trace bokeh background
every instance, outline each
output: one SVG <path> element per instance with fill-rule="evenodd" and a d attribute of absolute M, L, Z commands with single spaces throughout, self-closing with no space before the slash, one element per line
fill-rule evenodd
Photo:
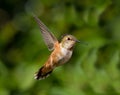
<path fill-rule="evenodd" d="M 0 0 L 0 95 L 120 95 L 120 0 L 59 0 Z M 56 37 L 60 40 L 63 34 L 72 34 L 80 40 L 88 43 L 88 45 L 84 45 L 83 43 L 76 45 L 73 55 L 69 62 L 62 66 L 55 69 L 51 76 L 44 80 L 39 80 L 41 81 L 34 80 L 34 73 L 42 66 L 49 56 L 51 52 L 46 47 L 41 36 L 39 28 L 37 24 L 31 14 L 33 13 L 36 14 L 47 26 L 54 33 Z"/>

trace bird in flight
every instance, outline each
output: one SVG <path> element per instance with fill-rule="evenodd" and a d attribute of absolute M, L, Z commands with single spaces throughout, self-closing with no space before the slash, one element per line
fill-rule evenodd
<path fill-rule="evenodd" d="M 46 26 L 38 17 L 34 15 L 34 18 L 38 24 L 40 29 L 41 34 L 45 43 L 50 51 L 52 51 L 52 52 L 49 57 L 48 59 L 42 67 L 35 73 L 35 77 L 34 78 L 38 80 L 44 79 L 50 75 L 55 68 L 64 64 L 65 63 L 71 58 L 74 46 L 75 46 L 76 42 L 80 42 L 80 41 L 76 39 L 73 35 L 66 35 L 62 38 L 61 42 L 58 41 L 56 37 L 52 34 Z"/>

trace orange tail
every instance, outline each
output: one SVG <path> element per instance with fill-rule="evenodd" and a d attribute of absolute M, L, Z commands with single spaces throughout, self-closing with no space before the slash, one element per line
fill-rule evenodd
<path fill-rule="evenodd" d="M 52 72 L 54 70 L 46 71 L 46 67 L 44 66 L 43 65 L 35 75 L 35 79 L 39 80 L 44 79 L 49 76 Z"/>

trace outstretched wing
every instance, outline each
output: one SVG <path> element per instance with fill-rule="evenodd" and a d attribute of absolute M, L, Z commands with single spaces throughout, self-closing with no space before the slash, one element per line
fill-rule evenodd
<path fill-rule="evenodd" d="M 39 27 L 41 31 L 42 36 L 45 42 L 45 43 L 50 51 L 54 49 L 54 42 L 55 44 L 58 40 L 56 38 L 49 30 L 46 26 L 45 24 L 44 26 L 44 24 L 38 17 L 34 15 L 34 17 L 39 26 Z"/>

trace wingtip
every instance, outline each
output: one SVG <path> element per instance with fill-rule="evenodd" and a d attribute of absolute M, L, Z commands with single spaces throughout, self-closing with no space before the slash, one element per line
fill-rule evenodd
<path fill-rule="evenodd" d="M 31 14 L 33 17 L 36 16 L 35 13 L 31 12 Z"/>
<path fill-rule="evenodd" d="M 32 15 L 34 19 L 38 19 L 38 18 L 33 12 Z"/>
<path fill-rule="evenodd" d="M 38 19 L 39 18 L 35 15 L 36 14 L 32 12 L 31 14 L 33 18 L 37 21 Z"/>

